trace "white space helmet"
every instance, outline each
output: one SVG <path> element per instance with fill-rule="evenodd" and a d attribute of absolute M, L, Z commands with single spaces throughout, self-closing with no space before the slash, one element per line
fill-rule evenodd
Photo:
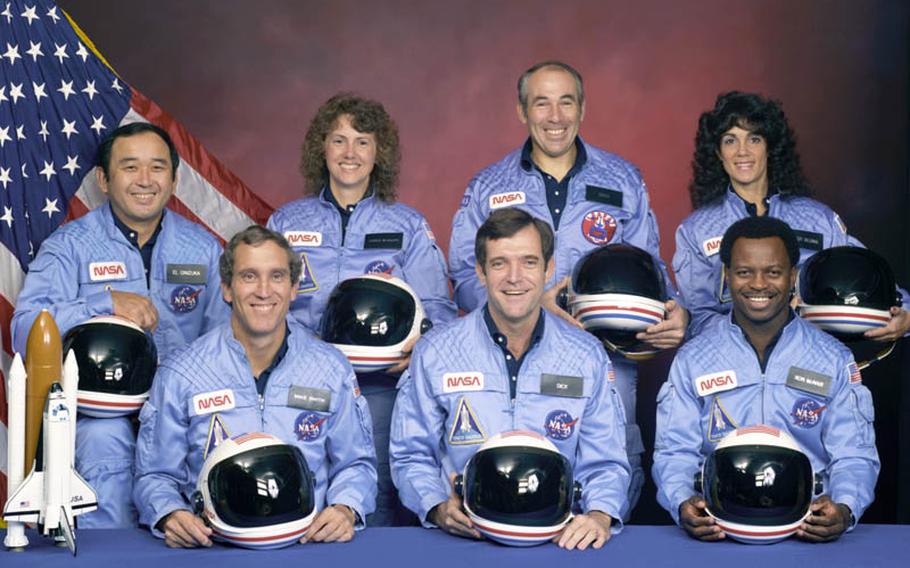
<path fill-rule="evenodd" d="M 79 413 L 98 418 L 125 416 L 138 411 L 147 398 L 158 363 L 156 346 L 151 336 L 129 320 L 114 316 L 102 316 L 93 318 L 68 330 L 63 341 L 63 353 L 73 350 L 78 366 L 79 374 L 77 396 L 77 405 Z"/>
<path fill-rule="evenodd" d="M 798 444 L 788 433 L 767 425 L 756 425 L 735 430 L 723 438 L 704 462 L 701 473 L 696 475 L 696 491 L 703 491 L 708 513 L 715 518 L 717 525 L 730 537 L 741 542 L 753 544 L 768 544 L 780 541 L 794 534 L 809 512 L 809 507 L 815 494 L 821 492 L 821 484 L 816 478 L 810 461 Z"/>
<path fill-rule="evenodd" d="M 197 482 L 197 489 L 193 496 L 195 513 L 202 515 L 213 530 L 213 538 L 239 546 L 254 549 L 276 549 L 293 544 L 305 535 L 316 514 L 314 478 L 299 448 L 284 443 L 276 437 L 261 433 L 249 433 L 220 443 L 205 460 Z"/>
<path fill-rule="evenodd" d="M 385 370 L 397 364 L 405 356 L 401 349 L 408 341 L 420 335 L 431 327 L 420 301 L 413 289 L 402 280 L 395 277 L 388 278 L 375 275 L 366 275 L 341 281 L 332 292 L 320 323 L 321 338 L 344 352 L 357 374 Z"/>
<path fill-rule="evenodd" d="M 463 498 L 464 507 L 475 528 L 489 539 L 511 546 L 533 546 L 547 542 L 560 533 L 571 520 L 573 503 L 580 493 L 580 489 L 574 481 L 572 465 L 548 439 L 532 431 L 509 431 L 492 437 L 484 443 L 466 464 L 462 475 L 456 476 L 455 489 Z"/>

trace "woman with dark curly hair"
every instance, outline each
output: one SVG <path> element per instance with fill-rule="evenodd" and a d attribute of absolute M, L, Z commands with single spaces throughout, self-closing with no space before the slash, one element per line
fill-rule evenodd
<path fill-rule="evenodd" d="M 401 155 L 397 126 L 380 103 L 348 93 L 339 93 L 319 107 L 305 135 L 300 166 L 305 182 L 305 197 L 282 206 L 269 218 L 268 227 L 284 234 L 303 261 L 303 272 L 291 310 L 292 316 L 316 333 L 330 295 L 336 284 L 346 279 L 367 274 L 383 273 L 401 278 L 414 289 L 431 321 L 437 325 L 455 318 L 456 308 L 450 299 L 444 258 L 424 217 L 415 210 L 395 201 Z M 398 500 L 390 478 L 388 463 L 388 438 L 397 377 L 406 365 L 405 361 L 386 372 L 359 376 L 359 384 L 372 414 L 378 464 L 379 486 L 376 511 L 369 521 L 371 525 L 392 525 L 412 522 Z"/>
<path fill-rule="evenodd" d="M 689 189 L 694 212 L 682 222 L 676 233 L 676 251 L 672 262 L 678 285 L 691 315 L 690 335 L 699 332 L 713 316 L 730 312 L 730 294 L 725 283 L 719 252 L 722 235 L 737 220 L 752 215 L 768 215 L 786 221 L 796 233 L 800 247 L 800 264 L 817 251 L 836 246 L 863 246 L 860 242 L 848 234 L 845 225 L 836 213 L 822 203 L 810 198 L 811 190 L 802 172 L 795 137 L 779 102 L 754 94 L 733 91 L 719 95 L 712 110 L 703 113 L 699 118 L 692 164 L 693 177 Z M 910 329 L 910 315 L 906 310 L 894 308 L 889 326 L 867 332 L 867 337 L 885 342 L 897 340 Z M 904 292 L 905 308 L 908 299 Z"/>

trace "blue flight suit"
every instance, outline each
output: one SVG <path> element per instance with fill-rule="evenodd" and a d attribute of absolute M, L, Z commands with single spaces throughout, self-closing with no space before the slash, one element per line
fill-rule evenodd
<path fill-rule="evenodd" d="M 688 332 L 690 336 L 698 334 L 709 319 L 729 313 L 731 309 L 731 298 L 724 282 L 722 263 L 720 257 L 720 243 L 725 232 L 733 223 L 750 215 L 752 206 L 739 197 L 731 188 L 723 196 L 690 214 L 679 226 L 676 233 L 676 251 L 673 258 L 673 266 L 679 289 L 690 312 L 691 321 Z M 787 197 L 772 193 L 767 199 L 767 215 L 784 221 L 795 231 L 800 247 L 800 266 L 817 251 L 838 246 L 864 246 L 847 232 L 846 227 L 837 214 L 822 203 L 806 197 Z M 905 290 L 901 290 L 904 309 L 910 309 L 910 297 Z"/>
<path fill-rule="evenodd" d="M 435 324 L 447 323 L 456 316 L 455 304 L 450 300 L 444 257 L 427 222 L 419 212 L 404 204 L 383 202 L 371 193 L 359 202 L 343 218 L 327 187 L 320 195 L 290 202 L 273 213 L 268 222 L 268 227 L 283 234 L 303 260 L 304 270 L 296 299 L 291 303 L 291 313 L 304 325 L 318 334 L 320 321 L 333 288 L 342 280 L 372 273 L 384 273 L 401 278 L 412 287 L 420 299 L 428 318 Z M 395 398 L 397 378 L 384 373 L 371 373 L 360 376 L 362 391 L 370 406 L 377 455 L 379 482 L 376 511 L 369 520 L 371 526 L 389 526 L 413 522 L 401 507 L 389 474 L 388 454 L 389 426 Z"/>
<path fill-rule="evenodd" d="M 349 363 L 338 350 L 319 340 L 299 324 L 288 317 L 287 352 L 271 372 L 260 396 L 243 346 L 235 339 L 230 323 L 217 328 L 165 360 L 159 368 L 149 399 L 142 408 L 137 446 L 134 499 L 139 509 L 140 522 L 149 525 L 157 536 L 164 537 L 155 525 L 175 509 L 193 509 L 189 502 L 207 454 L 225 437 L 234 437 L 251 432 L 265 432 L 301 449 L 316 480 L 316 503 L 319 510 L 332 503 L 350 506 L 362 519 L 373 510 L 376 490 L 376 471 L 369 412 Z"/>
<path fill-rule="evenodd" d="M 408 371 L 402 377 L 393 417 L 391 446 L 392 476 L 404 504 L 428 526 L 427 515 L 433 507 L 447 500 L 452 490 L 448 483 L 449 473 L 462 473 L 466 463 L 485 440 L 501 432 L 522 429 L 546 435 L 573 464 L 576 480 L 582 484 L 583 492 L 580 507 L 582 511 L 600 510 L 620 521 L 628 509 L 627 495 L 630 473 L 624 445 L 624 411 L 613 382 L 610 361 L 596 338 L 541 310 L 544 321 L 541 337 L 524 356 L 512 386 L 506 357 L 485 323 L 482 308 L 447 325 L 434 328 L 417 342 Z M 546 388 L 544 375 L 555 375 L 575 389 L 568 397 Z M 469 383 L 458 382 L 459 375 L 473 377 Z M 614 533 L 622 527 L 619 521 L 614 527 Z"/>
<path fill-rule="evenodd" d="M 221 249 L 219 242 L 202 227 L 171 211 L 165 210 L 152 254 L 149 274 L 147 279 L 141 254 L 116 225 L 110 205 L 105 204 L 74 221 L 62 226 L 43 242 L 37 256 L 30 264 L 23 288 L 18 298 L 12 324 L 13 344 L 17 352 L 24 353 L 28 333 L 40 310 L 46 308 L 53 315 L 61 334 L 93 317 L 113 314 L 111 291 L 130 292 L 151 298 L 160 318 L 153 335 L 160 359 L 212 328 L 228 320 L 230 312 L 222 298 L 218 265 Z M 78 415 L 75 461 L 76 468 L 96 491 L 99 503 L 98 511 L 79 516 L 80 527 L 111 528 L 137 526 L 136 510 L 131 500 L 135 434 L 129 418 L 95 418 Z"/>
<path fill-rule="evenodd" d="M 679 524 L 679 505 L 695 494 L 693 476 L 720 439 L 737 428 L 765 424 L 787 431 L 803 449 L 816 472 L 822 474 L 825 492 L 834 502 L 847 504 L 857 520 L 874 498 L 874 489 L 880 465 L 875 445 L 874 410 L 870 392 L 863 384 L 850 351 L 835 339 L 804 320 L 794 316 L 783 328 L 777 340 L 769 347 L 763 369 L 753 347 L 739 326 L 728 316 L 711 319 L 703 331 L 680 348 L 672 365 L 668 379 L 659 392 L 653 474 L 658 491 L 658 501 Z M 812 376 L 817 384 L 808 386 L 801 376 Z"/>
<path fill-rule="evenodd" d="M 485 302 L 486 292 L 476 275 L 474 248 L 476 232 L 493 210 L 503 207 L 517 207 L 550 224 L 555 234 L 554 253 L 555 269 L 548 288 L 571 273 L 580 257 L 593 249 L 606 244 L 626 243 L 645 250 L 659 260 L 659 231 L 644 182 L 637 168 L 620 157 L 581 142 L 579 151 L 586 157 L 569 181 L 565 207 L 560 211 L 558 228 L 554 227 L 543 176 L 531 163 L 529 143 L 478 173 L 470 182 L 454 219 L 449 249 L 449 263 L 456 303 L 467 312 L 475 309 Z M 640 458 L 644 448 L 636 416 L 637 364 L 617 354 L 611 354 L 618 390 L 622 398 L 627 419 L 626 430 L 628 455 L 631 466 L 630 503 L 634 508 L 644 481 Z M 661 260 L 671 298 L 679 300 Z"/>

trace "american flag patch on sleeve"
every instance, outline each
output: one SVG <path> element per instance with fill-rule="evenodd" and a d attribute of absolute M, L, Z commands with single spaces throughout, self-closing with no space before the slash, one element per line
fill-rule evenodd
<path fill-rule="evenodd" d="M 857 366 L 855 362 L 851 362 L 847 368 L 849 375 L 849 382 L 853 384 L 862 383 L 862 377 L 860 371 Z"/>

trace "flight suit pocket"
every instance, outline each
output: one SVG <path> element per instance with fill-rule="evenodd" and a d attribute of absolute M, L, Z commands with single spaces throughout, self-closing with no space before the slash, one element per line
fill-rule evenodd
<path fill-rule="evenodd" d="M 865 387 L 861 386 L 853 389 L 852 396 L 854 400 L 854 417 L 859 435 L 859 442 L 862 446 L 867 447 L 874 446 L 875 442 L 874 425 L 874 419 L 875 415 L 872 397 L 870 391 Z"/>

